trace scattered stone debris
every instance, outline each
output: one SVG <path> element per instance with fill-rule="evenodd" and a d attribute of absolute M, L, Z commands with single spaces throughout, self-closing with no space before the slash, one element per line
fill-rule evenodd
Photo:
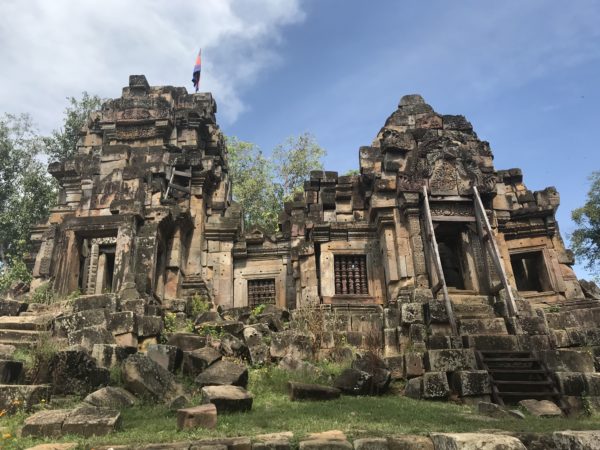
<path fill-rule="evenodd" d="M 204 428 L 211 429 L 217 426 L 217 407 L 212 403 L 177 410 L 177 426 L 179 430 L 190 428 Z"/>
<path fill-rule="evenodd" d="M 121 422 L 121 416 L 119 411 L 106 408 L 99 408 L 91 406 L 84 406 L 71 410 L 43 410 L 27 418 L 22 429 L 22 436 L 43 437 L 58 437 L 68 434 L 74 434 L 88 437 L 105 435 L 119 429 Z"/>
<path fill-rule="evenodd" d="M 240 412 L 249 411 L 252 407 L 253 399 L 253 395 L 241 387 L 228 385 L 226 386 L 207 386 L 202 388 L 202 399 L 203 403 L 211 403 L 216 406 L 218 414 L 229 412 Z"/>
<path fill-rule="evenodd" d="M 294 401 L 301 400 L 317 400 L 319 401 L 336 399 L 340 397 L 341 393 L 339 389 L 327 386 L 312 384 L 299 383 L 289 381 L 288 386 L 290 400 Z"/>
<path fill-rule="evenodd" d="M 519 401 L 519 405 L 526 409 L 529 413 L 537 417 L 559 417 L 563 415 L 561 409 L 554 403 L 548 400 L 543 400 L 527 399 Z"/>

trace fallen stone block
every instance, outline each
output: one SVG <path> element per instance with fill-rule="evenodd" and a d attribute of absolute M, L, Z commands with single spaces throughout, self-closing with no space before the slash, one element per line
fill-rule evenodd
<path fill-rule="evenodd" d="M 418 435 L 401 435 L 397 436 L 393 436 L 387 438 L 389 450 L 434 450 L 433 442 L 429 437 Z"/>
<path fill-rule="evenodd" d="M 79 345 L 84 348 L 87 352 L 91 352 L 95 344 L 115 344 L 115 336 L 105 328 L 95 327 L 90 327 L 79 329 L 68 334 L 68 341 L 69 345 L 74 346 Z"/>
<path fill-rule="evenodd" d="M 175 333 L 168 337 L 167 344 L 179 347 L 183 351 L 191 351 L 206 346 L 206 336 L 200 336 L 194 333 Z"/>
<path fill-rule="evenodd" d="M 0 300 L 0 316 L 18 316 L 18 314 L 27 310 L 27 303 L 25 303 L 13 300 Z"/>
<path fill-rule="evenodd" d="M 48 402 L 50 398 L 51 390 L 49 385 L 0 385 L 0 410 L 5 410 L 9 415 L 20 409 L 30 410 L 33 406 L 44 402 Z"/>
<path fill-rule="evenodd" d="M 122 367 L 122 375 L 125 388 L 134 393 L 142 397 L 147 396 L 154 399 L 168 403 L 179 396 L 183 395 L 183 387 L 175 381 L 173 374 L 146 356 L 141 354 L 134 354 L 125 360 Z"/>
<path fill-rule="evenodd" d="M 402 355 L 396 356 L 389 356 L 384 358 L 384 360 L 391 373 L 392 380 L 401 380 L 404 376 L 404 359 Z"/>
<path fill-rule="evenodd" d="M 175 372 L 180 368 L 183 357 L 183 352 L 178 347 L 169 345 L 158 344 L 154 345 L 149 345 L 147 349 L 146 356 L 154 361 L 170 372 Z"/>
<path fill-rule="evenodd" d="M 560 431 L 552 433 L 553 440 L 556 446 L 556 450 L 600 450 L 600 431 Z"/>
<path fill-rule="evenodd" d="M 600 373 L 590 372 L 592 373 L 584 373 L 583 376 L 585 383 L 586 387 L 585 392 L 586 396 L 600 396 Z"/>
<path fill-rule="evenodd" d="M 22 374 L 23 364 L 21 361 L 5 360 L 0 360 L 0 384 L 14 384 L 18 383 L 20 379 Z"/>
<path fill-rule="evenodd" d="M 252 394 L 241 387 L 237 386 L 207 386 L 202 388 L 202 404 L 211 403 L 216 406 L 218 414 L 226 412 L 239 412 L 248 411 L 252 408 L 253 398 Z"/>
<path fill-rule="evenodd" d="M 107 318 L 107 312 L 103 309 L 91 309 L 78 312 L 72 314 L 58 317 L 54 321 L 54 327 L 56 334 L 60 337 L 66 337 L 78 330 L 91 327 L 97 327 L 107 328 L 108 321 Z"/>
<path fill-rule="evenodd" d="M 333 386 L 343 392 L 343 393 L 351 395 L 370 395 L 373 389 L 373 376 L 366 372 L 352 368 L 347 368 L 334 380 Z"/>
<path fill-rule="evenodd" d="M 162 317 L 158 316 L 142 315 L 136 315 L 137 331 L 138 336 L 143 337 L 148 337 L 157 336 L 161 334 L 163 330 L 164 325 Z"/>
<path fill-rule="evenodd" d="M 341 392 L 339 389 L 327 386 L 312 384 L 299 383 L 290 381 L 288 384 L 288 388 L 290 400 L 294 401 L 301 400 L 330 400 L 340 398 Z"/>
<path fill-rule="evenodd" d="M 40 444 L 29 448 L 26 450 L 73 450 L 77 449 L 78 445 L 77 443 L 52 443 L 48 444 Z M 115 450 L 119 449 L 117 447 Z"/>
<path fill-rule="evenodd" d="M 355 450 L 389 450 L 387 439 L 383 438 L 360 438 L 362 439 L 357 439 L 353 442 Z"/>
<path fill-rule="evenodd" d="M 22 436 L 26 437 L 30 436 L 35 437 L 60 437 L 62 434 L 62 427 L 63 423 L 70 412 L 69 410 L 43 410 L 25 419 L 21 432 Z"/>
<path fill-rule="evenodd" d="M 120 409 L 133 406 L 137 401 L 136 397 L 127 390 L 117 387 L 107 386 L 89 394 L 89 395 L 85 397 L 83 401 L 97 407 Z"/>
<path fill-rule="evenodd" d="M 272 433 L 268 434 L 258 435 L 254 437 L 254 441 L 252 445 L 252 450 L 289 450 L 292 448 L 290 442 L 293 437 L 293 433 L 289 432 L 282 432 L 278 433 Z"/>
<path fill-rule="evenodd" d="M 196 376 L 213 364 L 222 359 L 221 353 L 212 347 L 204 347 L 191 351 L 183 352 L 182 370 L 185 375 Z"/>
<path fill-rule="evenodd" d="M 110 409 L 93 407 L 81 407 L 71 411 L 63 422 L 62 429 L 62 434 L 74 434 L 81 435 L 85 437 L 98 436 L 106 435 L 119 429 L 121 424 L 121 416 L 119 411 Z"/>
<path fill-rule="evenodd" d="M 99 367 L 107 368 L 111 368 L 115 366 L 119 366 L 129 356 L 137 352 L 137 348 L 133 346 L 121 346 L 117 344 L 95 344 L 92 348 L 91 356 Z"/>
<path fill-rule="evenodd" d="M 543 400 L 527 399 L 525 400 L 521 400 L 518 404 L 527 410 L 531 414 L 537 417 L 558 417 L 562 416 L 562 412 L 558 406 L 554 402 L 547 400 Z"/>
<path fill-rule="evenodd" d="M 211 429 L 216 427 L 217 423 L 217 410 L 215 405 L 211 403 L 202 405 L 178 410 L 177 413 L 177 426 L 179 430 L 194 428 L 202 428 Z"/>
<path fill-rule="evenodd" d="M 137 323 L 135 314 L 131 311 L 123 311 L 110 314 L 108 318 L 108 330 L 114 334 L 112 335 L 117 335 L 127 333 L 132 333 L 137 334 L 138 330 L 137 327 Z"/>
<path fill-rule="evenodd" d="M 445 372 L 426 372 L 423 376 L 423 398 L 428 399 L 442 399 L 447 398 L 450 393 L 450 390 L 447 377 Z"/>
<path fill-rule="evenodd" d="M 102 367 L 98 367 L 95 360 L 82 350 L 72 349 L 74 350 L 65 350 L 57 352 L 52 358 L 49 365 L 50 382 L 52 385 L 52 393 L 55 395 L 68 395 L 72 394 L 81 395 L 86 395 L 100 387 L 108 385 L 110 381 L 110 373 L 108 369 Z"/>
<path fill-rule="evenodd" d="M 486 416 L 500 419 L 509 417 L 508 411 L 499 405 L 489 402 L 478 402 L 478 413 Z"/>
<path fill-rule="evenodd" d="M 250 438 L 244 437 L 237 437 L 235 438 L 228 438 L 206 439 L 195 441 L 189 444 L 189 450 L 226 450 L 224 449 L 233 450 L 250 450 L 252 446 Z M 169 450 L 173 447 L 167 447 Z M 183 448 L 187 449 L 188 447 L 181 447 Z"/>
<path fill-rule="evenodd" d="M 511 436 L 497 434 L 483 433 L 432 433 L 431 436 L 435 450 L 476 450 L 480 449 L 499 450 L 527 450 L 522 442 L 516 438 Z"/>
<path fill-rule="evenodd" d="M 195 381 L 200 387 L 214 385 L 233 385 L 242 387 L 246 387 L 248 382 L 248 369 L 244 366 L 234 362 L 228 361 L 220 360 L 210 366 L 196 377 Z"/>

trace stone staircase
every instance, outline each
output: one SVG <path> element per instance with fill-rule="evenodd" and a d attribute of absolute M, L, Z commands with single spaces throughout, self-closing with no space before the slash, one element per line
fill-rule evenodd
<path fill-rule="evenodd" d="M 28 347 L 38 340 L 41 333 L 50 329 L 52 321 L 52 315 L 25 315 L 22 314 L 18 316 L 0 316 L 0 344 L 12 345 L 18 348 Z"/>
<path fill-rule="evenodd" d="M 479 366 L 488 372 L 492 388 L 492 400 L 499 405 L 515 404 L 522 400 L 529 399 L 554 401 L 566 413 L 566 408 L 562 403 L 561 395 L 549 372 L 542 362 L 532 353 L 526 351 L 515 351 L 487 350 L 483 351 L 475 351 Z"/>

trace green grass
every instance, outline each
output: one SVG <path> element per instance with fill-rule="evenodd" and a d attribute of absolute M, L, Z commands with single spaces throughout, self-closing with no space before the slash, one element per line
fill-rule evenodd
<path fill-rule="evenodd" d="M 78 442 L 89 447 L 102 444 L 135 444 L 186 441 L 215 437 L 249 436 L 280 431 L 292 431 L 298 439 L 308 433 L 337 429 L 342 430 L 351 438 L 370 436 L 387 436 L 401 434 L 425 434 L 429 432 L 472 432 L 487 429 L 530 432 L 551 432 L 562 429 L 581 430 L 600 429 L 600 420 L 596 417 L 584 417 L 565 419 L 544 419 L 528 417 L 524 420 L 512 419 L 498 420 L 479 416 L 469 407 L 443 402 L 416 401 L 399 395 L 397 386 L 387 395 L 380 397 L 354 397 L 344 396 L 337 400 L 325 402 L 291 402 L 288 398 L 285 385 L 289 377 L 282 371 L 277 369 L 260 369 L 251 371 L 249 389 L 255 396 L 252 412 L 219 416 L 217 428 L 212 430 L 177 431 L 175 414 L 168 411 L 164 406 L 145 404 L 122 411 L 123 429 L 115 434 L 87 439 L 75 436 L 69 436 L 45 442 Z M 0 448 L 25 448 L 45 441 L 27 438 L 0 440 Z M 27 415 L 20 414 L 9 418 L 0 418 L 0 428 L 7 427 L 13 436 Z M 326 380 L 338 369 L 329 367 L 318 378 L 319 382 Z M 310 381 L 304 375 L 299 381 Z"/>

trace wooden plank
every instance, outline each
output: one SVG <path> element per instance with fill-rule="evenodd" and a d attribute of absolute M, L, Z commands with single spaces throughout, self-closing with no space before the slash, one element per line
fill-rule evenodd
<path fill-rule="evenodd" d="M 189 188 L 178 185 L 173 183 L 169 183 L 169 188 L 171 188 L 189 194 L 191 193 L 191 190 Z"/>
<path fill-rule="evenodd" d="M 424 206 L 427 230 L 430 237 L 434 263 L 436 269 L 439 282 L 442 284 L 442 291 L 447 313 L 453 334 L 458 336 L 458 331 L 456 322 L 454 316 L 451 302 L 449 297 L 441 263 L 437 241 L 435 237 L 433 224 L 429 205 L 427 187 L 423 185 Z"/>
<path fill-rule="evenodd" d="M 518 316 L 518 312 L 512 290 L 509 284 L 505 269 L 500 257 L 500 253 L 487 216 L 476 186 L 473 186 L 474 199 L 476 215 L 478 221 L 479 229 L 484 228 L 489 238 L 484 241 L 486 246 L 489 248 L 491 254 L 492 260 L 496 266 L 496 270 L 505 289 L 507 297 L 507 304 L 510 316 Z"/>

